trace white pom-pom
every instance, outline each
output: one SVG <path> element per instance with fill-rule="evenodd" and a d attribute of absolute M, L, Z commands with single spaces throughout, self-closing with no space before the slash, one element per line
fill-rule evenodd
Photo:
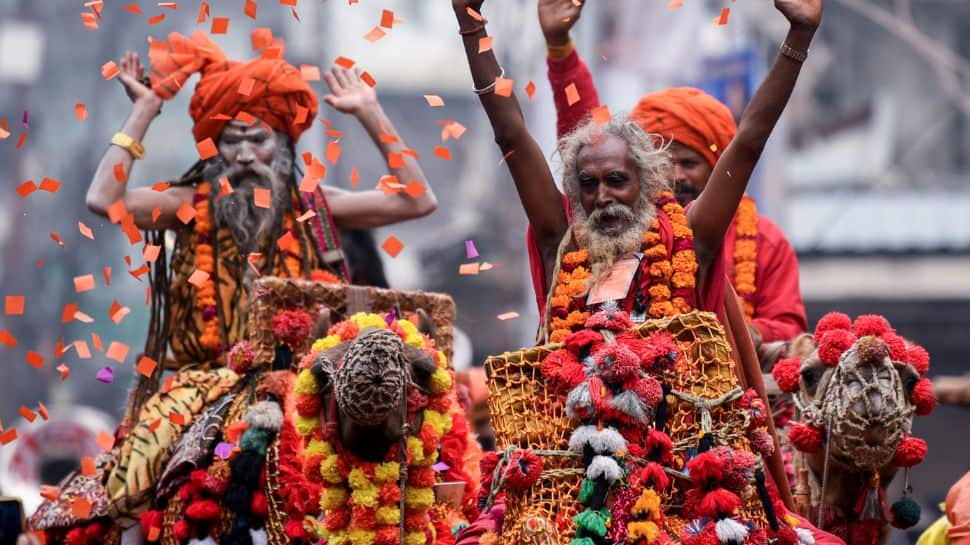
<path fill-rule="evenodd" d="M 591 444 L 597 454 L 614 454 L 627 449 L 627 440 L 614 428 L 606 428 L 601 430 L 597 430 L 591 440 Z"/>
<path fill-rule="evenodd" d="M 799 541 L 801 545 L 815 545 L 815 539 L 814 535 L 811 530 L 805 528 L 801 528 L 795 527 L 794 530 L 799 537 Z"/>
<path fill-rule="evenodd" d="M 586 475 L 589 479 L 594 480 L 601 478 L 605 479 L 608 483 L 613 483 L 621 477 L 622 472 L 618 464 L 612 457 L 598 455 L 595 456 L 586 470 Z"/>
<path fill-rule="evenodd" d="M 268 537 L 265 529 L 260 529 L 250 529 L 250 534 L 252 541 L 253 545 L 268 545 Z"/>
<path fill-rule="evenodd" d="M 589 386 L 587 382 L 583 382 L 571 390 L 568 395 L 566 401 L 567 416 L 575 419 L 580 418 L 580 414 L 592 413 L 592 398 L 589 390 Z"/>
<path fill-rule="evenodd" d="M 594 438 L 598 435 L 598 431 L 595 426 L 589 425 L 584 425 L 576 428 L 572 433 L 569 440 L 569 450 L 581 455 L 587 442 L 593 444 Z"/>
<path fill-rule="evenodd" d="M 203 539 L 193 538 L 188 541 L 188 545 L 219 545 L 211 536 L 207 536 Z"/>
<path fill-rule="evenodd" d="M 613 397 L 610 403 L 612 407 L 621 413 L 631 417 L 637 423 L 643 425 L 649 423 L 653 416 L 648 412 L 646 407 L 640 398 L 632 390 L 626 390 Z"/>
<path fill-rule="evenodd" d="M 251 426 L 276 432 L 280 430 L 284 419 L 282 411 L 278 403 L 269 401 L 260 401 L 251 406 L 244 417 L 244 421 Z"/>
<path fill-rule="evenodd" d="M 718 521 L 715 526 L 716 534 L 720 542 L 725 545 L 730 544 L 741 545 L 747 537 L 748 533 L 748 527 L 731 518 L 725 518 Z"/>

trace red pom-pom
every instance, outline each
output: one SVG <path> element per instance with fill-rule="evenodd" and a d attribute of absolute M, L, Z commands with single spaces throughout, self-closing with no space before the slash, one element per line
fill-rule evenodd
<path fill-rule="evenodd" d="M 397 483 L 385 483 L 381 488 L 378 498 L 382 505 L 389 505 L 396 504 L 399 502 L 401 494 L 400 488 Z"/>
<path fill-rule="evenodd" d="M 143 537 L 147 540 L 153 528 L 158 528 L 160 531 L 163 520 L 163 513 L 159 510 L 150 510 L 141 514 L 139 518 L 140 525 Z"/>
<path fill-rule="evenodd" d="M 771 371 L 773 377 L 781 390 L 787 393 L 792 393 L 798 390 L 800 385 L 800 377 L 801 359 L 796 357 L 779 360 L 774 366 Z"/>
<path fill-rule="evenodd" d="M 267 513 L 267 500 L 265 495 L 259 491 L 253 492 L 250 508 L 251 513 L 258 516 L 265 517 Z"/>
<path fill-rule="evenodd" d="M 594 352 L 593 357 L 605 382 L 614 385 L 619 384 L 639 374 L 640 361 L 637 355 L 628 347 L 622 344 L 617 343 L 606 345 Z"/>
<path fill-rule="evenodd" d="M 351 516 L 355 526 L 368 530 L 373 530 L 377 524 L 376 517 L 376 510 L 377 509 L 360 505 L 354 505 L 351 509 Z"/>
<path fill-rule="evenodd" d="M 87 543 L 85 536 L 83 528 L 74 528 L 65 534 L 65 543 L 68 545 L 86 545 Z"/>
<path fill-rule="evenodd" d="M 327 529 L 332 531 L 342 529 L 349 525 L 351 518 L 351 512 L 349 508 L 343 507 L 329 510 L 325 513 L 324 520 L 324 525 Z"/>
<path fill-rule="evenodd" d="M 699 487 L 703 487 L 713 483 L 719 482 L 723 477 L 724 467 L 723 461 L 714 451 L 707 451 L 696 456 L 687 463 L 687 469 L 693 483 Z"/>
<path fill-rule="evenodd" d="M 615 332 L 624 331 L 633 327 L 633 323 L 627 313 L 623 311 L 610 311 L 602 310 L 593 314 L 585 323 L 585 328 L 590 330 L 607 329 Z"/>
<path fill-rule="evenodd" d="M 914 388 L 911 399 L 914 406 L 916 414 L 920 416 L 925 416 L 931 413 L 935 408 L 937 403 L 933 383 L 927 378 L 923 378 L 919 380 Z"/>
<path fill-rule="evenodd" d="M 887 319 L 882 316 L 873 314 L 859 316 L 853 324 L 852 329 L 857 337 L 870 336 L 874 336 L 878 337 L 893 330 Z"/>
<path fill-rule="evenodd" d="M 798 450 L 809 453 L 816 453 L 821 451 L 823 436 L 822 431 L 817 427 L 799 422 L 794 424 L 791 428 L 788 436 L 790 441 Z"/>
<path fill-rule="evenodd" d="M 925 376 L 928 371 L 930 364 L 930 357 L 927 351 L 921 346 L 913 344 L 907 347 L 903 360 L 904 362 L 913 366 L 921 376 Z"/>
<path fill-rule="evenodd" d="M 434 470 L 431 466 L 413 468 L 408 470 L 407 483 L 410 486 L 421 488 L 429 488 L 434 486 L 435 480 Z"/>
<path fill-rule="evenodd" d="M 667 489 L 670 484 L 670 480 L 661 465 L 655 462 L 650 462 L 634 474 L 633 480 L 636 487 L 651 487 L 659 491 Z"/>
<path fill-rule="evenodd" d="M 588 346 L 594 347 L 603 341 L 602 334 L 596 331 L 584 329 L 571 334 L 564 340 L 566 348 L 571 352 L 578 354 L 584 348 Z"/>
<path fill-rule="evenodd" d="M 287 536 L 288 537 L 294 540 L 301 540 L 308 536 L 303 527 L 302 521 L 294 519 L 288 519 L 284 525 L 284 531 Z"/>
<path fill-rule="evenodd" d="M 659 381 L 652 377 L 644 377 L 629 382 L 624 389 L 632 390 L 644 404 L 646 406 L 655 409 L 660 403 L 663 397 L 663 392 L 662 387 Z"/>
<path fill-rule="evenodd" d="M 681 542 L 685 545 L 721 545 L 720 541 L 716 533 L 715 521 L 708 521 L 701 531 L 696 531 L 696 527 L 701 523 L 695 520 L 688 524 L 681 537 Z"/>
<path fill-rule="evenodd" d="M 376 532 L 375 539 L 375 545 L 398 545 L 399 541 L 399 528 L 396 526 L 383 526 Z"/>
<path fill-rule="evenodd" d="M 513 452 L 508 465 L 504 473 L 506 483 L 511 489 L 520 490 L 529 488 L 536 483 L 543 469 L 543 464 L 541 458 L 530 450 L 517 450 Z"/>
<path fill-rule="evenodd" d="M 905 437 L 898 446 L 893 458 L 893 463 L 901 467 L 907 468 L 912 467 L 920 463 L 924 459 L 928 449 L 925 441 L 919 438 L 913 437 Z"/>
<path fill-rule="evenodd" d="M 781 525 L 775 535 L 779 545 L 798 545 L 800 541 L 797 532 L 792 528 L 786 525 Z"/>
<path fill-rule="evenodd" d="M 184 504 L 188 503 L 194 496 L 198 493 L 199 487 L 190 481 L 180 487 L 178 493 L 179 500 Z"/>
<path fill-rule="evenodd" d="M 652 427 L 648 432 L 644 447 L 647 459 L 664 464 L 670 462 L 673 458 L 672 450 L 673 446 L 671 439 L 667 434 Z"/>
<path fill-rule="evenodd" d="M 741 499 L 734 493 L 722 488 L 718 488 L 705 494 L 698 504 L 697 511 L 700 515 L 716 519 L 721 518 L 721 516 L 733 516 L 741 506 Z"/>
<path fill-rule="evenodd" d="M 187 518 L 196 521 L 209 521 L 217 519 L 221 516 L 221 510 L 219 506 L 214 500 L 208 499 L 204 500 L 197 500 L 190 503 L 185 512 Z"/>
<path fill-rule="evenodd" d="M 186 540 L 190 537 L 191 528 L 188 522 L 184 519 L 179 519 L 173 526 L 173 535 L 177 540 L 182 541 Z"/>
<path fill-rule="evenodd" d="M 887 345 L 889 349 L 890 358 L 894 361 L 902 361 L 905 359 L 907 346 L 905 340 L 897 334 L 891 332 L 885 334 L 880 337 Z"/>
<path fill-rule="evenodd" d="M 84 534 L 85 540 L 89 543 L 97 543 L 99 544 L 104 542 L 104 535 L 106 531 L 106 527 L 103 523 L 97 522 L 93 522 L 84 529 Z"/>
<path fill-rule="evenodd" d="M 818 351 L 819 358 L 824 364 L 832 366 L 837 365 L 842 354 L 852 346 L 857 340 L 855 336 L 847 330 L 836 329 L 823 333 L 819 342 Z"/>
<path fill-rule="evenodd" d="M 826 332 L 832 330 L 849 330 L 852 326 L 852 319 L 847 315 L 840 312 L 830 312 L 822 317 L 817 324 L 814 337 L 815 341 L 819 342 L 822 335 Z"/>
<path fill-rule="evenodd" d="M 272 318 L 271 323 L 274 334 L 283 342 L 292 346 L 296 346 L 307 338 L 313 319 L 308 313 L 302 310 L 288 310 L 281 312 Z"/>
<path fill-rule="evenodd" d="M 566 374 L 568 368 L 574 365 L 579 365 L 577 358 L 572 352 L 564 349 L 559 349 L 547 355 L 540 365 L 540 370 L 546 382 L 548 383 L 555 389 L 562 392 L 568 390 L 570 381 Z"/>
<path fill-rule="evenodd" d="M 300 416 L 307 417 L 311 417 L 319 415 L 320 412 L 321 402 L 319 395 L 309 394 L 298 394 L 296 397 L 295 409 Z"/>

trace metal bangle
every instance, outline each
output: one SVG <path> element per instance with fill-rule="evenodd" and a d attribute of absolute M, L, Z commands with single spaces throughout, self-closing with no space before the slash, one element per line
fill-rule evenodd
<path fill-rule="evenodd" d="M 489 93 L 494 91 L 498 79 L 503 78 L 505 74 L 504 72 L 504 68 L 500 67 L 500 73 L 495 80 L 481 89 L 473 88 L 473 92 L 477 95 L 481 96 Z"/>
<path fill-rule="evenodd" d="M 783 43 L 780 48 L 780 53 L 781 55 L 800 63 L 803 63 L 807 58 L 808 54 L 808 50 L 802 51 L 796 49 L 790 46 L 786 43 Z"/>

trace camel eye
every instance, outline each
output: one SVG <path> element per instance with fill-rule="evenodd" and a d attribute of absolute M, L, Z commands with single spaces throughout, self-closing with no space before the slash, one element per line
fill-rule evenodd
<path fill-rule="evenodd" d="M 818 373 L 816 369 L 812 368 L 804 368 L 800 374 L 802 383 L 808 392 L 809 391 L 813 393 L 818 384 Z"/>
<path fill-rule="evenodd" d="M 904 378 L 904 382 L 905 388 L 908 394 L 912 394 L 919 380 L 917 376 L 910 374 Z"/>

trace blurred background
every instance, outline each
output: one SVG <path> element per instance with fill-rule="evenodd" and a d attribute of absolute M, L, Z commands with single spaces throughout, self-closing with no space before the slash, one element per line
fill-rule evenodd
<path fill-rule="evenodd" d="M 923 344 L 933 356 L 931 375 L 966 373 L 970 348 L 970 4 L 965 0 L 827 0 L 824 20 L 793 97 L 749 188 L 761 211 L 782 226 L 800 256 L 802 289 L 811 325 L 827 310 L 884 314 L 902 334 Z M 127 273 L 141 264 L 141 245 L 131 246 L 116 228 L 86 210 L 83 196 L 101 154 L 128 114 L 129 104 L 118 82 L 103 80 L 99 67 L 130 49 L 147 56 L 147 37 L 209 28 L 210 22 L 196 24 L 200 0 L 104 2 L 99 20 L 84 1 L 2 0 L 0 8 L 0 128 L 0 184 L 0 296 L 24 296 L 24 312 L 0 315 L 4 346 L 0 346 L 0 424 L 17 429 L 21 439 L 0 447 L 0 470 L 20 479 L 40 469 L 54 476 L 66 462 L 38 461 L 40 452 L 92 440 L 118 420 L 147 327 L 146 282 Z M 416 150 L 441 205 L 433 216 L 375 232 L 377 244 L 393 234 L 406 245 L 396 259 L 382 254 L 391 287 L 448 292 L 458 303 L 458 326 L 468 334 L 467 363 L 479 365 L 486 356 L 532 344 L 537 318 L 524 245 L 525 219 L 483 113 L 474 95 L 449 2 L 409 0 L 256 0 L 256 18 L 243 14 L 243 0 L 213 2 L 210 16 L 231 18 L 227 35 L 213 36 L 232 58 L 251 59 L 250 30 L 265 26 L 286 40 L 288 61 L 327 69 L 338 55 L 353 59 L 375 77 L 381 101 L 410 148 Z M 695 85 L 715 95 L 739 114 L 773 60 L 788 25 L 769 2 L 689 0 L 671 10 L 664 1 L 614 0 L 590 2 L 572 35 L 593 73 L 602 101 L 614 112 L 628 111 L 642 94 L 673 85 Z M 515 85 L 532 130 L 555 165 L 555 117 L 534 0 L 488 0 L 485 7 L 496 53 Z M 924 507 L 923 525 L 933 520 L 948 485 L 970 468 L 970 412 L 944 407 L 917 422 L 915 433 L 930 443 L 929 461 L 916 467 L 910 478 Z M 131 173 L 130 184 L 142 186 L 180 176 L 197 158 L 187 113 L 190 88 L 165 106 L 144 142 L 149 154 Z M 319 115 L 344 132 L 343 153 L 323 182 L 349 188 L 351 170 L 357 167 L 362 187 L 373 187 L 384 172 L 383 161 L 356 122 L 322 105 Z M 41 402 L 69 424 L 53 435 L 21 417 L 21 406 L 37 411 Z M 319 122 L 303 136 L 297 148 L 322 156 L 328 140 Z M 47 178 L 61 182 L 56 194 L 41 190 L 21 198 L 18 185 Z M 362 37 L 378 25 L 386 8 L 400 20 L 375 43 Z M 81 358 L 75 348 L 56 358 L 58 343 L 69 347 L 76 340 L 92 345 L 92 358 Z M 123 363 L 108 359 L 103 348 L 116 341 L 131 348 Z M 477 275 L 459 275 L 459 265 L 476 260 L 494 265 Z M 460 138 L 443 141 L 442 127 L 452 120 L 468 129 Z M 97 289 L 77 294 L 73 278 L 93 273 Z M 73 303 L 92 320 L 62 319 L 65 305 Z M 114 301 L 132 310 L 119 324 L 108 318 Z M 712 23 L 724 6 L 732 7 L 727 26 Z M 422 95 L 440 95 L 445 107 L 430 108 Z M 45 360 L 39 370 L 25 362 L 31 350 Z M 95 380 L 104 366 L 113 368 L 112 383 Z M 435 145 L 450 149 L 450 161 L 435 156 Z M 472 241 L 480 257 L 468 258 L 466 241 Z M 529 101 L 524 90 L 531 80 L 537 89 Z M 520 317 L 502 321 L 497 315 L 516 311 Z M 78 221 L 90 228 L 92 239 L 81 234 Z M 321 80 L 311 84 L 322 96 L 326 86 Z M 134 3 L 141 15 L 122 9 Z M 75 114 L 83 102 L 86 120 Z"/>

